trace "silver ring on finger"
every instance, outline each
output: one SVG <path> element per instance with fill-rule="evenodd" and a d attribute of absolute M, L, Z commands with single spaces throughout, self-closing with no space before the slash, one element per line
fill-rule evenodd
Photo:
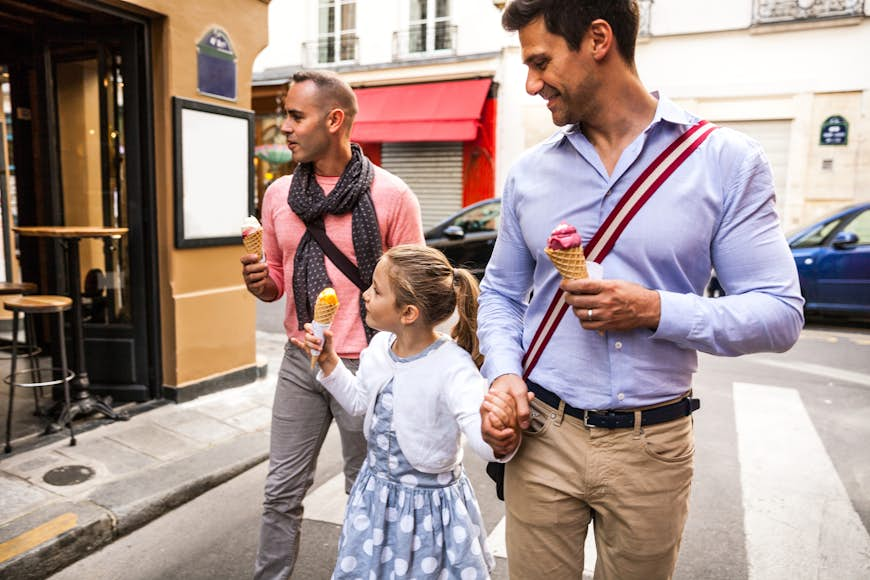
<path fill-rule="evenodd" d="M 587 320 L 592 321 L 593 316 L 592 314 L 592 310 L 593 309 L 589 308 L 587 310 Z"/>

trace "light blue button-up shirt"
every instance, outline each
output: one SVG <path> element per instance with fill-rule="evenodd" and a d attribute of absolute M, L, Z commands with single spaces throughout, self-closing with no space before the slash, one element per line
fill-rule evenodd
<path fill-rule="evenodd" d="M 603 262 L 604 278 L 631 281 L 660 292 L 662 314 L 657 329 L 600 332 L 584 330 L 571 310 L 565 315 L 529 378 L 574 406 L 587 409 L 633 408 L 669 400 L 689 390 L 697 364 L 697 351 L 732 356 L 754 352 L 788 350 L 797 339 L 803 324 L 802 304 L 796 268 L 776 215 L 772 174 L 761 146 L 736 131 L 720 127 L 676 170 L 632 220 Z M 500 232 L 481 287 L 478 334 L 486 360 L 482 370 L 490 381 L 506 373 L 522 374 L 521 360 L 561 280 L 544 250 L 550 232 L 562 221 L 576 227 L 585 245 L 636 178 L 661 152 L 698 119 L 661 96 L 653 121 L 623 152 L 613 172 L 609 176 L 592 143 L 576 128 L 564 130 L 524 154 L 510 171 L 503 194 Z M 717 299 L 702 297 L 713 266 L 727 294 Z"/>

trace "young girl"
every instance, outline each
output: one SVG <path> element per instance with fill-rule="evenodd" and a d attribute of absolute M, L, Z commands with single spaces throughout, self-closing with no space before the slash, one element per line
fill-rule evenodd
<path fill-rule="evenodd" d="M 368 441 L 368 454 L 349 497 L 333 578 L 453 578 L 466 580 L 488 578 L 494 561 L 485 544 L 486 532 L 472 487 L 462 468 L 461 432 L 481 458 L 494 462 L 493 452 L 482 439 L 480 409 L 488 385 L 477 369 L 482 361 L 476 337 L 477 281 L 467 270 L 453 269 L 441 252 L 424 246 L 396 246 L 383 255 L 375 268 L 372 286 L 362 295 L 366 305 L 366 324 L 380 331 L 361 354 L 357 376 L 344 367 L 335 351 L 329 330 L 321 341 L 308 330 L 305 343 L 293 342 L 306 350 L 321 349 L 319 380 L 351 414 L 365 414 L 364 431 Z M 486 407 L 505 425 L 514 425 L 513 407 L 505 403 Z M 434 329 L 450 317 L 456 308 L 460 317 L 449 338 Z"/>

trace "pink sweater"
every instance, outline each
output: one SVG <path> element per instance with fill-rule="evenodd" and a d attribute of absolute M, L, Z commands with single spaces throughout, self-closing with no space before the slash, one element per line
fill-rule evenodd
<path fill-rule="evenodd" d="M 284 326 L 289 337 L 302 338 L 305 332 L 298 330 L 295 302 L 292 293 L 293 262 L 298 244 L 306 230 L 304 224 L 292 210 L 287 201 L 292 176 L 284 176 L 273 182 L 265 192 L 261 216 L 264 233 L 264 247 L 270 276 L 278 287 L 279 298 L 288 290 Z M 372 189 L 372 198 L 380 229 L 383 249 L 402 244 L 424 244 L 419 203 L 415 195 L 402 180 L 376 165 Z M 337 353 L 344 358 L 358 358 L 360 351 L 367 346 L 359 309 L 360 291 L 329 259 L 325 258 L 326 271 L 337 293 L 340 305 L 331 328 L 334 333 Z M 352 213 L 341 215 L 326 215 L 324 221 L 327 234 L 336 246 L 356 264 L 356 258 L 352 241 Z M 317 181 L 327 195 L 331 192 L 340 177 L 316 177 Z"/>

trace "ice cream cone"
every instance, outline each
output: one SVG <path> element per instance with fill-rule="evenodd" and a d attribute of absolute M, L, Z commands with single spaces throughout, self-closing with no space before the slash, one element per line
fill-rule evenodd
<path fill-rule="evenodd" d="M 545 251 L 553 263 L 557 270 L 564 279 L 580 279 L 589 277 L 586 265 L 586 261 L 583 249 L 580 245 L 569 249 L 559 249 L 545 248 Z"/>
<path fill-rule="evenodd" d="M 312 328 L 315 335 L 322 340 L 324 336 L 324 331 L 329 328 L 338 309 L 339 303 L 336 292 L 333 288 L 326 288 L 318 295 L 314 308 Z M 315 367 L 320 351 L 312 351 L 311 356 L 311 369 Z"/>
<path fill-rule="evenodd" d="M 318 301 L 315 306 L 314 315 L 313 317 L 315 322 L 322 324 L 331 324 L 339 305 L 338 303 L 332 304 L 325 303 L 321 301 Z"/>
<path fill-rule="evenodd" d="M 253 254 L 257 254 L 259 260 L 262 260 L 263 256 L 263 229 L 257 229 L 243 236 L 243 242 L 246 252 Z"/>

